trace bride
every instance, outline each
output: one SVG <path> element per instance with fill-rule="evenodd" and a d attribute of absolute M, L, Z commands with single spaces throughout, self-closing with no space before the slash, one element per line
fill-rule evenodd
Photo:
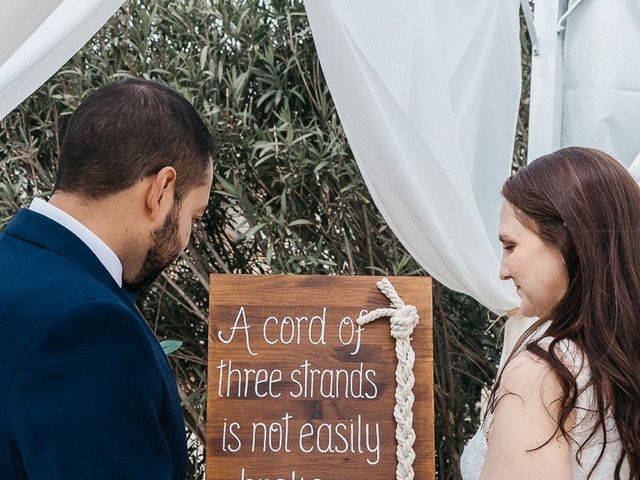
<path fill-rule="evenodd" d="M 628 172 L 614 159 L 598 150 L 571 147 L 543 156 L 520 170 L 506 181 L 502 189 L 504 200 L 500 216 L 500 240 L 504 246 L 499 277 L 514 282 L 521 300 L 520 309 L 526 317 L 540 317 L 521 337 L 499 373 L 488 400 L 481 428 L 467 445 L 460 461 L 464 480 L 568 479 L 615 480 L 640 479 L 640 189 Z"/>

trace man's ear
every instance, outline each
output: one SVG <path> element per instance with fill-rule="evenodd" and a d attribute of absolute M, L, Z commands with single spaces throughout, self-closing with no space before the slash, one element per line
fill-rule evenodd
<path fill-rule="evenodd" d="M 146 191 L 145 199 L 147 208 L 152 221 L 156 221 L 159 217 L 164 218 L 173 205 L 175 197 L 175 184 L 177 175 L 175 169 L 170 166 L 162 168 L 158 173 L 150 177 L 150 182 Z"/>

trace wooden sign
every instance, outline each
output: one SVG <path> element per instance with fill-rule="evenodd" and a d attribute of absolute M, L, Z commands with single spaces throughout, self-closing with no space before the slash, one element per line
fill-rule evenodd
<path fill-rule="evenodd" d="M 207 443 L 207 480 L 394 480 L 396 476 L 396 450 L 394 410 L 396 356 L 388 318 L 381 318 L 360 328 L 355 321 L 360 315 L 377 308 L 389 306 L 389 301 L 375 286 L 380 277 L 212 275 L 210 289 L 210 314 L 208 360 Z M 413 466 L 416 480 L 434 480 L 434 443 L 431 279 L 427 277 L 388 277 L 405 303 L 416 306 L 420 319 L 411 342 L 415 352 L 414 421 L 416 458 Z"/>

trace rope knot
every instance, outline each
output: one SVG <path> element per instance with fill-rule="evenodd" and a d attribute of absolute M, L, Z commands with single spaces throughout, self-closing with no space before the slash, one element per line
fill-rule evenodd
<path fill-rule="evenodd" d="M 390 319 L 391 327 L 391 335 L 396 339 L 402 339 L 409 338 L 412 334 L 419 321 L 419 318 L 416 307 L 412 305 L 405 305 L 398 309 L 397 309 Z"/>

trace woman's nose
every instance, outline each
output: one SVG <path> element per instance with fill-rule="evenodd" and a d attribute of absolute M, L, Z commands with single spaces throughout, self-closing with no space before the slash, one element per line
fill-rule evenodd
<path fill-rule="evenodd" d="M 504 257 L 501 260 L 500 268 L 499 273 L 499 278 L 502 280 L 507 280 L 510 278 L 510 274 L 507 267 Z"/>

